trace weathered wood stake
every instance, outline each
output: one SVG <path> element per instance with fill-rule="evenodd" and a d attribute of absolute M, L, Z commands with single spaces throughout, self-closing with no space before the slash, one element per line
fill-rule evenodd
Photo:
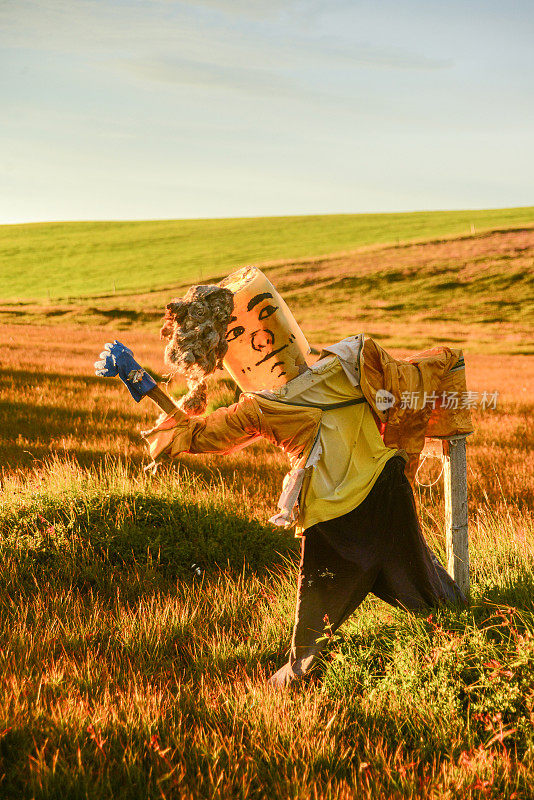
<path fill-rule="evenodd" d="M 466 596 L 469 591 L 469 552 L 468 529 L 467 474 L 465 434 L 444 439 L 428 439 L 425 444 L 423 455 L 441 458 L 443 465 L 444 491 L 445 503 L 445 530 L 447 565 L 447 570 L 457 583 Z"/>
<path fill-rule="evenodd" d="M 443 441 L 444 480 L 447 569 L 466 596 L 469 592 L 469 551 L 468 528 L 467 475 L 466 450 L 465 436 L 456 436 Z"/>
<path fill-rule="evenodd" d="M 161 410 L 168 414 L 173 413 L 177 408 L 176 404 L 158 385 L 148 392 L 148 396 L 156 403 Z"/>

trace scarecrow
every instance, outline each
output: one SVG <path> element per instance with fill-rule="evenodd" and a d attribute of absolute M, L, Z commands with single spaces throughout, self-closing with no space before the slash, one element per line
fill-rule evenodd
<path fill-rule="evenodd" d="M 410 610 L 428 609 L 446 603 L 465 603 L 462 593 L 424 541 L 419 524 L 411 484 L 426 436 L 448 436 L 472 431 L 468 410 L 448 407 L 439 397 L 465 389 L 465 369 L 461 352 L 443 346 L 405 360 L 396 360 L 365 334 L 353 335 L 323 350 L 314 365 L 307 365 L 308 343 L 284 300 L 262 272 L 250 266 L 232 274 L 218 285 L 193 286 L 185 296 L 167 304 L 161 336 L 166 339 L 165 360 L 169 367 L 187 378 L 189 392 L 177 407 L 119 341 L 108 345 L 95 365 L 97 376 L 120 376 L 137 402 L 147 394 L 167 412 L 145 436 L 154 464 L 167 457 L 176 458 L 182 453 L 232 453 L 260 437 L 283 449 L 291 464 L 271 523 L 285 527 L 294 526 L 302 541 L 294 629 L 288 662 L 269 680 L 279 688 L 310 673 L 329 637 L 357 608 L 370 591 L 390 604 Z M 207 397 L 205 377 L 223 365 L 243 391 L 237 403 L 204 415 Z"/>

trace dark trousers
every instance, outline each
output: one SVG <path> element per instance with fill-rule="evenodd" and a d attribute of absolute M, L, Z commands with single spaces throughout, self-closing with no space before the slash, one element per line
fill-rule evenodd
<path fill-rule="evenodd" d="M 404 473 L 404 459 L 396 455 L 388 461 L 370 493 L 358 507 L 343 516 L 314 525 L 305 531 L 302 541 L 295 623 L 289 662 L 269 680 L 274 686 L 282 686 L 308 672 L 331 634 L 347 619 L 370 592 L 389 603 L 410 610 L 423 610 L 446 603 L 465 604 L 465 597 L 429 548 L 422 536 L 411 486 Z"/>

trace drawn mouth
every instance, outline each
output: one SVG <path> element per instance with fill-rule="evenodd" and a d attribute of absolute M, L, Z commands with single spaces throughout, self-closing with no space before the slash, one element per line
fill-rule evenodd
<path fill-rule="evenodd" d="M 275 350 L 268 354 L 254 365 L 258 366 L 264 363 L 273 358 L 278 354 L 287 348 L 289 346 L 286 344 L 281 347 Z"/>
<path fill-rule="evenodd" d="M 271 372 L 275 372 L 274 371 L 276 367 L 280 367 L 281 369 L 278 376 L 279 377 L 286 374 L 284 367 L 285 366 L 283 361 L 276 361 L 271 367 Z"/>

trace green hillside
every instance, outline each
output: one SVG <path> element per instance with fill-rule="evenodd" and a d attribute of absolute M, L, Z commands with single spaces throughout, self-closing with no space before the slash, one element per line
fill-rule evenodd
<path fill-rule="evenodd" d="M 46 223 L 0 226 L 0 300 L 78 297 L 129 291 L 145 291 L 188 282 L 205 281 L 207 277 L 223 275 L 233 268 L 249 263 L 306 257 L 351 250 L 374 244 L 455 236 L 491 229 L 534 225 L 534 207 L 492 210 L 254 218 L 133 222 L 98 222 Z"/>

